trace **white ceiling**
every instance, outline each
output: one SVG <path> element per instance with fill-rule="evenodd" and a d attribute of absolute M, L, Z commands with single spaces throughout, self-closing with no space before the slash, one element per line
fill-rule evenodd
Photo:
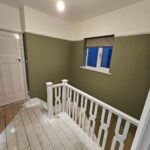
<path fill-rule="evenodd" d="M 58 0 L 0 0 L 0 2 L 14 7 L 19 8 L 23 6 L 24 5 L 26 5 L 35 9 L 39 10 L 39 11 L 47 13 L 53 16 L 70 22 L 75 23 L 88 19 L 94 17 L 98 15 L 101 15 L 108 12 L 133 4 L 143 0 L 64 0 L 66 7 L 65 11 L 62 13 L 57 11 L 56 6 L 56 1 Z"/>

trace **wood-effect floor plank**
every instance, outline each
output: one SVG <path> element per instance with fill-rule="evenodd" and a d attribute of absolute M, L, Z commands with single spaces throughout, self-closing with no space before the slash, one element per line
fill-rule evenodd
<path fill-rule="evenodd" d="M 76 136 L 78 136 L 81 142 L 82 142 L 86 145 L 89 150 L 94 150 L 92 149 L 97 150 L 98 150 L 100 149 L 95 142 L 92 141 L 87 135 L 83 130 L 82 132 L 82 129 L 69 117 L 66 113 L 63 113 L 59 114 L 59 115 L 66 125 L 66 126 L 72 130 Z"/>
<path fill-rule="evenodd" d="M 43 114 L 40 109 L 41 108 L 36 107 L 38 106 L 34 107 L 35 103 L 36 102 L 31 100 L 30 103 L 34 112 L 36 115 L 42 127 L 47 135 L 55 150 L 66 150 L 63 144 L 59 139 L 53 130 L 50 126 L 50 125 L 47 120 L 47 117 L 44 115 Z M 36 105 L 39 105 L 40 104 L 39 100 Z"/>
<path fill-rule="evenodd" d="M 62 112 L 59 116 L 61 117 L 56 117 L 52 119 L 49 119 L 47 115 L 47 111 L 43 105 L 43 102 L 45 106 L 47 104 L 38 99 L 34 99 L 23 103 L 10 105 L 3 107 L 3 109 L 2 110 L 0 106 L 0 121 L 2 120 L 3 121 L 2 125 L 0 122 L 0 128 L 1 133 L 5 133 L 6 130 L 5 139 L 7 134 L 7 142 L 4 142 L 5 146 L 5 148 L 0 144 L 0 150 L 6 150 L 8 145 L 9 150 L 94 150 L 92 149 L 97 150 L 91 141 L 91 144 L 89 138 L 90 137 L 80 134 L 80 129 L 71 118 L 68 117 L 67 114 L 63 113 Z M 0 142 L 1 144 L 1 139 L 2 139 L 0 135 Z M 4 127 L 6 123 L 7 127 Z M 6 114 L 4 113 L 6 110 Z"/>
<path fill-rule="evenodd" d="M 64 122 L 61 117 L 58 119 L 57 118 L 55 122 L 57 123 L 57 127 L 58 125 L 61 129 L 67 136 L 70 140 L 71 142 L 77 150 L 88 150 L 88 148 L 84 145 L 83 141 L 82 143 L 78 136 L 75 135 L 73 131 L 69 128 L 68 128 Z"/>
<path fill-rule="evenodd" d="M 54 150 L 53 146 L 52 148 L 52 143 L 50 143 L 50 142 L 44 131 L 40 125 L 40 124 L 33 111 L 30 104 L 28 106 L 30 107 L 25 107 L 25 108 L 30 119 L 32 124 L 35 129 L 35 131 L 38 137 L 39 137 L 40 143 L 42 147 L 43 150 Z"/>
<path fill-rule="evenodd" d="M 84 131 L 82 131 L 82 130 L 69 116 L 65 113 L 59 113 L 61 114 L 57 116 L 60 116 L 60 119 L 64 122 L 64 126 L 67 126 L 63 128 L 67 131 L 64 131 L 66 135 L 68 131 L 69 132 L 71 132 L 66 130 L 70 130 L 74 133 L 71 135 L 75 135 L 79 139 L 78 144 L 75 143 L 76 146 L 75 146 L 78 150 L 80 147 L 80 149 L 84 148 L 83 149 L 93 150 L 94 147 L 94 150 L 99 150 L 99 148 L 96 143 L 92 141 Z M 41 101 L 38 99 L 36 99 L 40 101 L 42 105 L 41 107 L 43 107 L 44 104 L 45 106 L 45 102 Z M 72 138 L 74 137 L 70 136 L 70 139 L 73 144 L 74 142 L 72 140 Z M 62 122 L 58 122 L 58 123 L 62 128 Z M 68 136 L 69 138 L 69 133 Z"/>
<path fill-rule="evenodd" d="M 54 118 L 50 120 L 47 116 L 46 116 L 47 120 L 48 121 L 50 125 L 53 129 L 55 133 L 58 137 L 60 141 L 62 141 L 63 144 L 67 150 L 82 150 L 80 149 L 85 150 L 83 149 L 84 147 L 80 142 L 76 136 L 75 138 L 75 136 L 71 131 L 71 135 L 70 132 L 65 132 L 67 131 L 65 130 L 70 131 L 66 129 L 66 130 L 64 129 L 68 127 L 65 126 L 63 131 L 62 127 L 59 124 L 62 122 L 58 122 L 61 120 L 59 119 Z M 40 107 L 41 110 L 43 107 L 42 103 L 43 102 L 39 101 L 40 105 L 37 107 Z M 47 115 L 46 114 L 45 112 L 43 115 Z M 86 147 L 85 148 L 86 150 Z"/>
<path fill-rule="evenodd" d="M 73 144 L 72 144 L 70 140 L 66 135 L 56 123 L 56 119 L 54 118 L 50 120 L 49 123 L 52 128 L 57 136 L 58 136 L 59 140 L 62 142 L 66 149 L 67 150 L 76 150 L 76 149 Z"/>
<path fill-rule="evenodd" d="M 7 150 L 6 140 L 6 136 L 5 123 L 5 111 L 4 107 L 0 107 L 0 150 Z"/>
<path fill-rule="evenodd" d="M 40 142 L 35 132 L 35 131 L 34 127 L 33 127 L 31 122 L 24 107 L 23 105 L 23 108 L 20 104 L 19 106 L 20 108 L 20 112 L 23 123 L 28 137 L 30 144 L 32 150 L 42 150 L 42 148 L 40 144 Z"/>
<path fill-rule="evenodd" d="M 18 143 L 17 135 L 16 134 L 16 130 L 14 122 L 14 117 L 12 113 L 12 110 L 11 105 L 7 105 L 6 107 L 5 105 L 5 110 L 6 126 L 6 133 L 7 145 L 7 149 L 10 150 L 19 150 Z"/>
<path fill-rule="evenodd" d="M 23 122 L 22 123 L 22 119 L 20 113 L 18 104 L 14 104 L 13 106 L 12 104 L 12 113 L 14 117 L 15 115 L 14 120 L 14 122 L 16 130 L 18 142 L 19 148 L 19 150 L 29 149 L 30 147 L 30 146 L 27 135 L 26 134 L 26 133 Z"/>

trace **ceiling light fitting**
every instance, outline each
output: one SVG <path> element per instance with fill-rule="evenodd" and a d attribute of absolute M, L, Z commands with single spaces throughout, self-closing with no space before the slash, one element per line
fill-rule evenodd
<path fill-rule="evenodd" d="M 57 3 L 57 7 L 58 11 L 62 12 L 63 10 L 64 12 L 65 6 L 65 5 L 63 1 L 62 0 L 58 0 Z"/>

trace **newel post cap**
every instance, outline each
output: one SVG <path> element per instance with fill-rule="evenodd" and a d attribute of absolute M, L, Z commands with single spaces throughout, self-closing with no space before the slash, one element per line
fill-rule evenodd
<path fill-rule="evenodd" d="M 67 79 L 63 79 L 62 82 L 63 83 L 68 83 L 68 80 Z"/>
<path fill-rule="evenodd" d="M 54 84 L 51 82 L 46 82 L 47 87 L 48 86 L 52 86 Z"/>

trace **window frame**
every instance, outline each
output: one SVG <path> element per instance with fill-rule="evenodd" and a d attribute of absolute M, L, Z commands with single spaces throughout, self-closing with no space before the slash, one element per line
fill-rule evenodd
<path fill-rule="evenodd" d="M 114 35 L 106 35 L 102 36 L 95 37 L 85 38 L 84 41 L 84 51 L 86 51 L 84 54 L 83 60 L 83 64 L 80 68 L 88 70 L 96 71 L 97 72 L 104 73 L 110 75 L 111 75 L 110 70 L 110 66 L 109 68 L 103 67 L 101 67 L 101 64 L 100 66 L 102 58 L 103 50 L 100 52 L 99 48 L 100 50 L 100 48 L 103 49 L 103 47 L 107 47 L 107 45 L 101 46 L 97 47 L 99 46 L 94 46 L 98 48 L 98 52 L 97 65 L 96 67 L 89 66 L 87 65 L 88 57 L 88 48 L 89 48 L 91 47 L 86 47 L 87 41 L 88 40 L 100 38 L 112 38 L 110 37 L 114 38 L 116 36 Z M 113 49 L 113 44 L 111 45 L 112 47 L 112 51 Z"/>
<path fill-rule="evenodd" d="M 87 65 L 88 59 L 88 52 L 89 48 L 86 48 L 86 61 L 85 59 L 86 63 L 85 61 L 85 66 L 82 66 L 81 68 L 95 71 L 104 73 L 109 74 L 110 74 L 109 69 L 111 68 L 102 67 L 100 66 L 102 58 L 103 51 L 103 47 L 97 47 L 98 49 L 98 53 L 96 67 L 89 66 Z"/>

